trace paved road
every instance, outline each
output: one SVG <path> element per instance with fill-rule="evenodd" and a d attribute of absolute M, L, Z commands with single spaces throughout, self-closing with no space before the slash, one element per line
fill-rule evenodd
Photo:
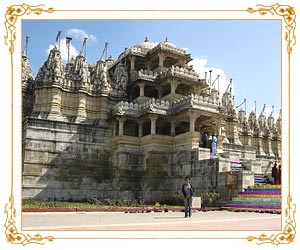
<path fill-rule="evenodd" d="M 162 212 L 140 213 L 108 212 L 83 212 L 51 213 L 45 212 L 41 213 L 35 212 L 31 213 L 27 212 L 22 214 L 22 230 L 53 230 L 57 231 L 62 230 L 81 230 L 79 231 L 90 230 L 120 231 L 124 230 L 128 231 L 132 230 L 147 231 L 155 230 L 162 231 L 175 231 L 192 230 L 199 231 L 203 230 L 207 231 L 212 230 L 224 230 L 228 231 L 232 230 L 236 231 L 247 230 L 275 230 L 273 231 L 281 230 L 281 214 L 245 212 L 213 211 L 205 212 L 194 212 L 191 218 L 184 218 L 184 213 L 180 212 Z"/>

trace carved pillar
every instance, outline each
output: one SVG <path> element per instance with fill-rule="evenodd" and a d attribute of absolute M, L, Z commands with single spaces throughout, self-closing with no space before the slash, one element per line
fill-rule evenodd
<path fill-rule="evenodd" d="M 35 98 L 33 106 L 33 113 L 37 113 L 41 111 L 42 103 L 42 89 L 36 89 L 34 93 L 35 93 Z"/>
<path fill-rule="evenodd" d="M 138 123 L 139 128 L 138 135 L 140 137 L 144 136 L 143 135 L 143 124 L 141 120 L 139 120 Z"/>
<path fill-rule="evenodd" d="M 265 154 L 264 150 L 263 149 L 263 140 L 262 133 L 259 129 L 255 134 L 256 134 L 255 139 L 255 145 L 257 148 L 257 154 L 260 155 L 264 156 Z"/>
<path fill-rule="evenodd" d="M 119 134 L 118 132 L 119 136 L 122 136 L 124 133 L 124 123 L 126 119 L 125 117 L 118 117 L 117 119 L 119 123 Z"/>
<path fill-rule="evenodd" d="M 113 121 L 113 136 L 117 136 L 117 122 L 115 121 Z"/>
<path fill-rule="evenodd" d="M 173 82 L 170 83 L 171 87 L 171 94 L 175 94 L 176 89 L 179 84 L 178 82 L 171 81 Z"/>
<path fill-rule="evenodd" d="M 162 97 L 162 92 L 161 88 L 158 88 L 158 99 L 161 99 Z"/>
<path fill-rule="evenodd" d="M 143 97 L 144 97 L 144 91 L 145 83 L 144 82 L 140 82 L 139 84 L 138 82 L 138 85 L 140 89 L 140 96 Z"/>
<path fill-rule="evenodd" d="M 58 119 L 62 118 L 61 109 L 61 90 L 57 88 L 53 88 L 50 90 L 51 100 L 50 109 L 50 113 L 48 117 L 50 119 Z"/>
<path fill-rule="evenodd" d="M 247 145 L 252 146 L 252 137 L 253 135 L 251 131 L 249 132 L 248 133 L 246 139 L 247 137 Z"/>
<path fill-rule="evenodd" d="M 280 138 L 275 138 L 273 141 L 273 146 L 274 150 L 273 151 L 275 155 L 275 156 L 280 157 L 281 157 L 281 143 Z"/>
<path fill-rule="evenodd" d="M 159 68 L 163 68 L 164 66 L 164 61 L 166 57 L 164 54 L 160 53 L 158 54 L 159 58 Z"/>
<path fill-rule="evenodd" d="M 258 146 L 258 151 L 260 155 L 266 155 L 264 150 L 263 149 L 263 138 L 260 136 L 258 139 L 258 144 L 257 148 Z"/>
<path fill-rule="evenodd" d="M 153 114 L 149 116 L 149 118 L 151 121 L 151 134 L 156 134 L 156 121 L 158 117 L 156 114 Z"/>
<path fill-rule="evenodd" d="M 79 92 L 78 99 L 79 99 L 78 103 L 77 116 L 76 121 L 79 122 L 85 120 L 87 116 L 86 111 L 86 94 L 84 93 Z"/>
<path fill-rule="evenodd" d="M 271 136 L 267 136 L 269 137 L 265 138 L 266 142 L 265 140 L 266 146 L 266 153 L 270 156 L 274 156 L 274 153 L 272 149 L 272 140 Z"/>
<path fill-rule="evenodd" d="M 238 121 L 236 114 L 235 113 L 231 115 L 231 117 L 227 120 L 228 126 L 228 131 L 227 138 L 230 139 L 231 142 L 238 145 L 241 145 L 241 143 L 239 139 L 238 131 L 237 127 Z"/>
<path fill-rule="evenodd" d="M 216 138 L 218 139 L 217 144 L 217 152 L 222 153 L 223 151 L 223 144 L 226 139 L 227 142 L 226 136 L 226 132 L 225 125 L 226 125 L 223 119 L 217 119 L 215 122 L 215 133 L 218 137 Z"/>
<path fill-rule="evenodd" d="M 197 115 L 195 114 L 191 111 L 188 112 L 188 113 L 190 120 L 190 127 L 189 131 L 191 132 L 195 132 L 195 122 L 197 118 Z"/>
<path fill-rule="evenodd" d="M 136 60 L 135 56 L 131 56 L 129 57 L 130 61 L 130 68 L 131 70 L 135 70 L 135 58 Z"/>
<path fill-rule="evenodd" d="M 54 88 L 50 91 L 52 92 L 52 96 L 51 107 L 50 113 L 61 114 L 61 90 L 56 88 Z"/>
<path fill-rule="evenodd" d="M 241 138 L 242 145 L 249 146 L 253 145 L 252 144 L 251 139 L 251 135 L 250 131 L 246 128 L 243 128 L 242 135 L 242 140 Z"/>
<path fill-rule="evenodd" d="M 173 121 L 171 121 L 171 136 L 175 136 L 175 132 L 176 134 L 175 129 L 175 122 Z"/>

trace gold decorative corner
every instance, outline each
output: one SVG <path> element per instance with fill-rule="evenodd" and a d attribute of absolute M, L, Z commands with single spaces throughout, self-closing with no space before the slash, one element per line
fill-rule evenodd
<path fill-rule="evenodd" d="M 14 43 L 16 39 L 16 34 L 15 30 L 16 26 L 15 26 L 19 16 L 22 16 L 26 14 L 28 15 L 32 13 L 39 15 L 43 12 L 51 13 L 55 11 L 54 10 L 53 8 L 44 9 L 42 8 L 46 5 L 40 4 L 41 5 L 32 6 L 25 4 L 21 4 L 23 5 L 14 5 L 7 7 L 7 9 L 5 17 L 5 22 L 4 22 L 6 30 L 6 35 L 4 35 L 5 43 L 7 45 L 9 45 L 9 51 L 12 55 L 14 51 Z"/>
<path fill-rule="evenodd" d="M 292 51 L 292 46 L 296 45 L 296 37 L 295 33 L 296 25 L 296 14 L 293 7 L 286 5 L 282 5 L 276 4 L 269 6 L 258 4 L 258 9 L 248 8 L 248 13 L 253 13 L 257 12 L 262 15 L 266 15 L 268 13 L 282 17 L 285 23 L 286 32 L 285 33 L 285 39 L 287 43 L 288 63 L 288 86 L 290 86 L 290 58 Z M 268 243 L 276 245 L 283 244 L 288 244 L 294 241 L 296 233 L 296 224 L 295 220 L 296 206 L 295 204 L 291 205 L 292 199 L 288 190 L 287 203 L 287 208 L 285 209 L 286 223 L 283 232 L 269 236 L 262 234 L 258 237 L 252 236 L 247 237 L 248 241 L 258 240 L 257 244 L 263 244 Z M 288 134 L 288 145 L 290 145 L 290 134 Z M 290 112 L 288 112 L 288 121 L 290 121 Z M 290 108 L 290 102 L 289 105 Z M 289 168 L 289 162 L 288 165 Z"/>
<path fill-rule="evenodd" d="M 13 181 L 11 187 L 11 194 L 9 198 L 9 203 L 5 204 L 4 213 L 6 216 L 6 220 L 4 225 L 5 229 L 5 234 L 8 242 L 15 244 L 19 244 L 26 245 L 32 243 L 41 244 L 45 244 L 45 240 L 52 241 L 55 239 L 51 236 L 44 237 L 39 234 L 32 236 L 19 232 L 16 223 L 16 210 L 14 202 L 13 191 Z M 45 9 L 43 4 L 32 6 L 25 4 L 20 5 L 13 5 L 8 7 L 5 16 L 5 20 L 4 24 L 6 29 L 6 34 L 4 35 L 5 45 L 9 45 L 9 50 L 12 60 L 14 51 L 14 44 L 16 40 L 16 34 L 15 30 L 18 17 L 22 16 L 26 14 L 28 15 L 32 13 L 39 15 L 43 12 L 51 13 L 55 10 L 52 8 Z M 13 64 L 11 59 L 11 63 L 12 74 L 13 76 Z M 11 79 L 12 83 L 13 88 L 13 79 Z"/>
<path fill-rule="evenodd" d="M 265 235 L 267 234 L 262 234 L 258 237 L 252 236 L 250 236 L 246 239 L 249 241 L 258 240 L 257 244 L 259 245 L 268 243 L 276 245 L 283 244 L 288 244 L 294 241 L 296 234 L 296 222 L 295 220 L 296 206 L 295 204 L 291 204 L 292 202 L 292 197 L 288 195 L 287 200 L 287 207 L 285 210 L 286 220 L 286 224 L 284 228 L 283 232 L 277 234 L 273 234 L 270 236 Z"/>
<path fill-rule="evenodd" d="M 284 19 L 286 26 L 285 40 L 287 41 L 287 51 L 289 55 L 291 54 L 292 50 L 292 46 L 296 45 L 296 37 L 295 33 L 296 23 L 296 14 L 293 7 L 292 7 L 288 5 L 282 5 L 276 4 L 269 6 L 259 4 L 256 6 L 261 8 L 256 9 L 256 10 L 252 8 L 248 8 L 247 12 L 253 13 L 258 12 L 262 15 L 266 15 L 269 11 L 272 15 L 276 14 L 280 16 Z"/>
<path fill-rule="evenodd" d="M 6 215 L 6 221 L 4 225 L 5 229 L 6 228 L 5 232 L 8 243 L 9 242 L 13 244 L 20 244 L 25 245 L 29 244 L 34 243 L 42 245 L 45 244 L 45 240 L 52 241 L 54 240 L 54 237 L 50 236 L 43 237 L 39 234 L 33 235 L 35 236 L 31 236 L 28 234 L 20 233 L 17 228 L 15 224 L 16 222 L 15 218 L 16 216 L 16 210 L 14 206 L 14 198 L 11 194 L 9 198 L 9 204 L 8 202 L 5 206 L 4 212 Z"/>

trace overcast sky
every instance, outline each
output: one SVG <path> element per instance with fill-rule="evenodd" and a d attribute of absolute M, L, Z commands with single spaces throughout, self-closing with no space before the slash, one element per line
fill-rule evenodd
<path fill-rule="evenodd" d="M 86 56 L 89 64 L 94 64 L 101 57 L 106 42 L 108 41 L 107 56 L 112 55 L 115 60 L 124 50 L 144 41 L 147 36 L 151 42 L 159 43 L 167 38 L 172 43 L 178 47 L 187 49 L 193 59 L 194 69 L 204 78 L 205 73 L 212 69 L 212 80 L 216 79 L 217 75 L 221 75 L 215 85 L 221 92 L 228 86 L 230 78 L 232 78 L 235 101 L 235 106 L 240 105 L 246 97 L 246 105 L 241 105 L 243 109 L 247 108 L 247 115 L 253 110 L 256 102 L 256 109 L 258 116 L 266 103 L 266 113 L 268 117 L 273 105 L 276 119 L 280 109 L 280 41 L 280 20 L 274 20 L 37 20 L 22 20 L 22 47 L 25 48 L 26 36 L 30 37 L 27 52 L 32 69 L 35 75 L 47 58 L 50 50 L 55 44 L 58 31 L 62 31 L 60 43 L 60 48 L 64 63 L 68 62 L 65 37 L 72 37 L 70 55 L 74 57 L 81 51 L 84 37 L 88 38 L 86 46 Z"/>

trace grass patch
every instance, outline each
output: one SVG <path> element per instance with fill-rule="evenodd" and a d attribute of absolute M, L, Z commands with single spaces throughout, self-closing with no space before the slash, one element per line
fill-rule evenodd
<path fill-rule="evenodd" d="M 145 203 L 144 201 L 126 200 L 113 200 L 108 198 L 102 199 L 93 198 L 85 201 L 66 201 L 48 200 L 44 200 L 22 199 L 22 208 L 33 208 L 37 209 L 42 208 L 121 208 L 138 207 L 142 208 L 143 207 L 163 207 L 174 208 L 182 206 L 166 205 L 167 204 L 162 205 L 157 202 L 153 203 Z"/>

